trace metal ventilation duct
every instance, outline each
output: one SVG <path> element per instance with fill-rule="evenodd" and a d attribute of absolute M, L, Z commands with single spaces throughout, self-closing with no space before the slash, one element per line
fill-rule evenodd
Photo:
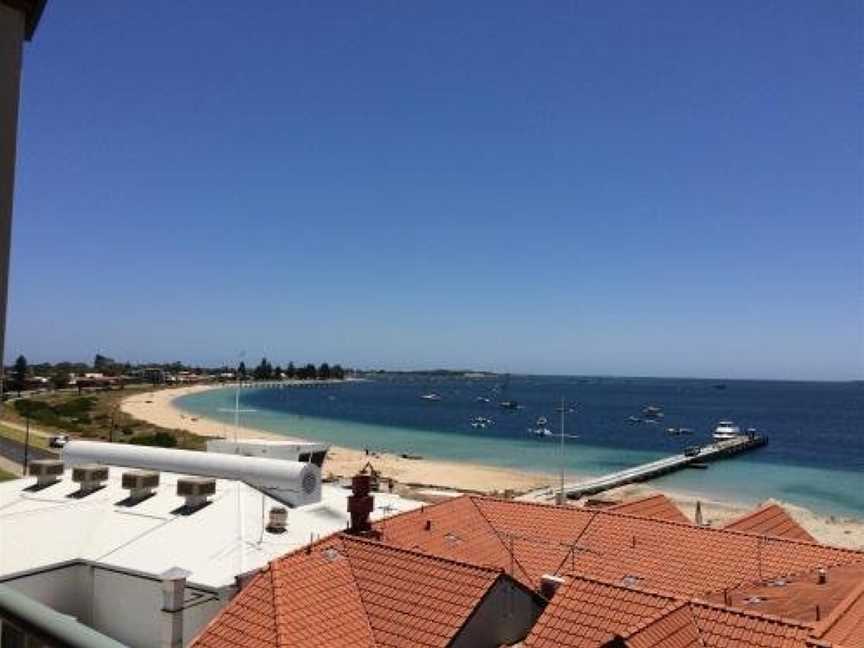
<path fill-rule="evenodd" d="M 321 501 L 321 484 L 320 469 L 314 464 L 272 459 L 183 450 L 157 448 L 120 444 L 75 440 L 69 442 L 63 449 L 63 461 L 70 466 L 95 463 L 111 466 L 148 469 L 184 475 L 196 475 L 241 481 L 262 491 L 274 498 L 290 506 L 300 506 Z"/>

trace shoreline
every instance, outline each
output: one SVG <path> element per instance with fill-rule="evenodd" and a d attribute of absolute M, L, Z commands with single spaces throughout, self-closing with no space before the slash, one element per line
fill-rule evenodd
<path fill-rule="evenodd" d="M 349 477 L 370 461 L 383 476 L 428 495 L 430 490 L 441 489 L 444 495 L 449 491 L 502 494 L 507 490 L 522 491 L 554 485 L 558 479 L 555 475 L 538 472 L 524 471 L 473 463 L 430 459 L 407 459 L 392 453 L 370 451 L 368 456 L 363 450 L 333 445 L 323 466 L 324 476 Z M 237 426 L 190 413 L 176 404 L 175 400 L 188 395 L 226 387 L 222 385 L 198 385 L 163 389 L 138 394 L 122 399 L 121 410 L 133 417 L 167 429 L 181 429 L 203 437 L 249 439 L 290 440 L 290 436 L 242 425 Z M 657 493 L 664 493 L 679 506 L 688 518 L 693 519 L 697 500 L 701 503 L 704 520 L 713 527 L 752 510 L 756 507 L 746 503 L 715 499 L 710 496 L 653 488 L 649 482 L 622 486 L 597 495 L 601 499 L 627 500 Z M 822 543 L 864 550 L 864 520 L 821 514 L 793 504 L 767 499 L 762 503 L 773 502 L 781 504 L 799 523 Z"/>

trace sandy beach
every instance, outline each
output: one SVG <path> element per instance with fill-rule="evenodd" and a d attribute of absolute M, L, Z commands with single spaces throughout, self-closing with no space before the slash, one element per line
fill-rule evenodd
<path fill-rule="evenodd" d="M 371 461 L 374 467 L 384 475 L 403 485 L 429 487 L 484 493 L 502 493 L 506 490 L 523 491 L 554 484 L 555 476 L 475 464 L 424 459 L 407 459 L 390 453 L 372 453 L 369 457 L 361 450 L 333 445 L 324 466 L 324 474 L 336 477 L 349 477 Z M 220 387 L 209 385 L 163 389 L 152 392 L 143 392 L 123 399 L 121 409 L 131 416 L 168 429 L 180 429 L 209 437 L 249 439 L 286 439 L 284 435 L 244 426 L 238 427 L 186 413 L 173 402 L 182 396 Z M 827 516 L 783 502 L 779 502 L 806 529 L 821 542 L 864 550 L 864 521 Z M 697 500 L 701 502 L 704 520 L 713 527 L 753 509 L 748 505 L 733 502 L 715 501 L 685 493 L 664 491 L 692 520 Z M 605 492 L 599 497 L 612 500 L 627 500 L 659 492 L 649 484 L 635 484 Z"/>

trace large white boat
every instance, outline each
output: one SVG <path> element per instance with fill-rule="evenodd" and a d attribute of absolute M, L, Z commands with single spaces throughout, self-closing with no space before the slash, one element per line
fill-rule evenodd
<path fill-rule="evenodd" d="M 714 440 L 719 441 L 734 439 L 740 436 L 741 432 L 738 425 L 731 421 L 720 421 L 716 426 L 712 435 Z"/>

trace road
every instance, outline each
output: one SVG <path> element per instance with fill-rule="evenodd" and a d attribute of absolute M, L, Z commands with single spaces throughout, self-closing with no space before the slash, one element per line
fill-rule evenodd
<path fill-rule="evenodd" d="M 24 458 L 24 444 L 14 440 L 3 437 L 0 437 L 0 456 L 22 466 Z M 31 445 L 29 452 L 29 459 L 51 459 L 58 458 L 56 454 L 40 448 L 36 448 Z"/>

